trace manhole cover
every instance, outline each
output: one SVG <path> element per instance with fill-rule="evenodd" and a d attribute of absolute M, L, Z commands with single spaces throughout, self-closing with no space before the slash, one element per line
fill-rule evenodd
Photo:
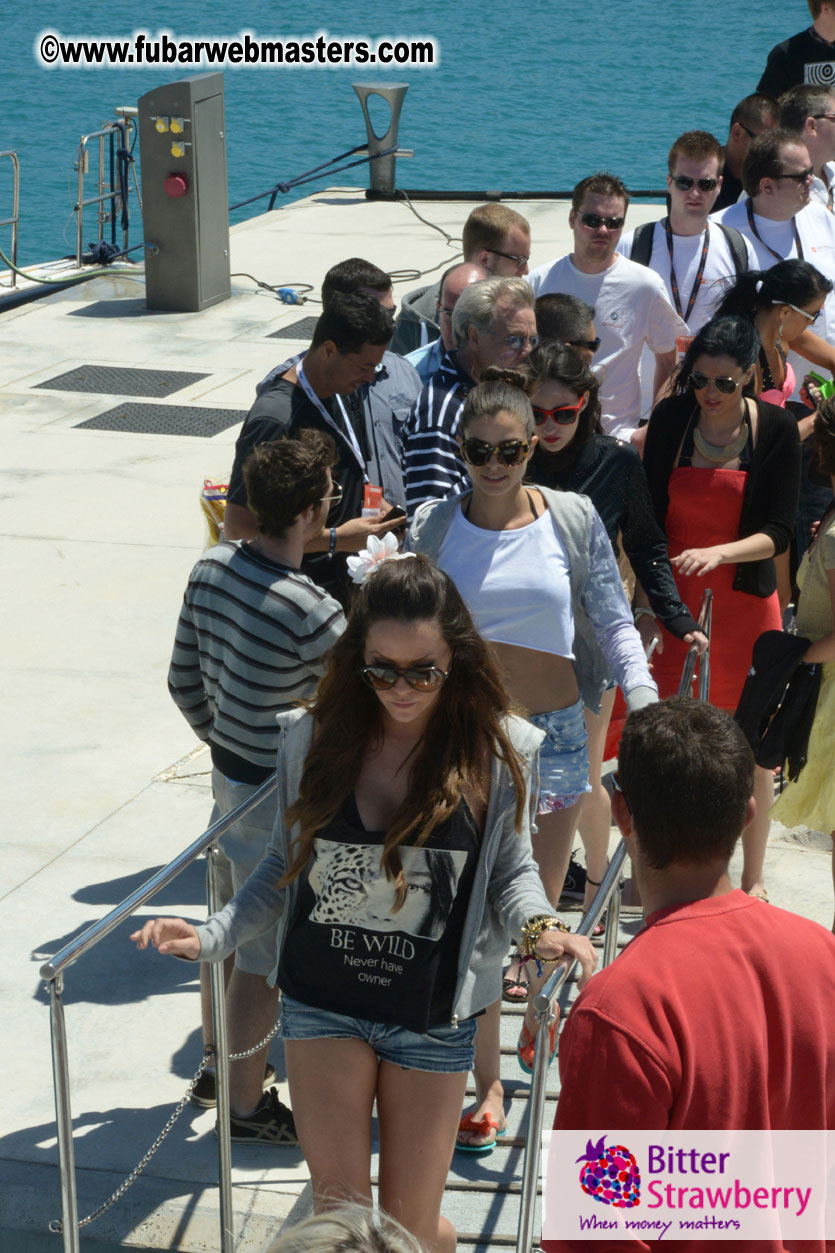
<path fill-rule="evenodd" d="M 169 395 L 207 377 L 206 373 L 199 373 L 92 365 L 84 365 L 36 385 L 35 388 L 66 391 L 161 398 Z"/>
<path fill-rule="evenodd" d="M 143 404 L 127 402 L 76 425 L 74 429 L 92 429 L 168 435 L 180 435 L 200 437 L 210 437 L 243 421 L 247 411 L 167 405 Z"/>

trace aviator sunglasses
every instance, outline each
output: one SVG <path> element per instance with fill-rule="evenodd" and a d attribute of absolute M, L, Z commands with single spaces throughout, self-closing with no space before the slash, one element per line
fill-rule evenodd
<path fill-rule="evenodd" d="M 584 405 L 585 397 L 585 392 L 576 405 L 566 405 L 548 409 L 543 408 L 532 405 L 535 422 L 540 425 L 550 418 L 556 423 L 568 425 L 574 422 Z"/>
<path fill-rule="evenodd" d="M 732 395 L 744 380 L 740 379 L 736 380 L 728 376 L 713 378 L 708 377 L 700 372 L 692 371 L 690 375 L 690 381 L 694 389 L 699 390 L 705 389 L 712 383 L 721 394 Z"/>
<path fill-rule="evenodd" d="M 625 220 L 625 216 L 607 217 L 592 213 L 583 213 L 579 215 L 582 223 L 590 229 L 595 230 L 599 229 L 604 226 L 611 231 L 619 230 L 623 227 Z"/>
<path fill-rule="evenodd" d="M 494 452 L 499 463 L 506 467 L 514 467 L 524 460 L 531 443 L 516 439 L 508 439 L 494 445 L 475 438 L 469 438 L 462 441 L 462 456 L 467 463 L 477 467 L 487 466 Z"/>
<path fill-rule="evenodd" d="M 434 666 L 402 668 L 380 664 L 360 667 L 360 675 L 371 688 L 377 691 L 387 691 L 395 686 L 399 678 L 403 678 L 412 689 L 423 693 L 438 690 L 450 673 Z"/>
<path fill-rule="evenodd" d="M 712 191 L 718 186 L 718 179 L 708 177 L 696 179 L 689 176 L 671 176 L 671 182 L 680 190 L 685 192 L 691 190 L 695 184 L 700 191 L 707 193 Z"/>

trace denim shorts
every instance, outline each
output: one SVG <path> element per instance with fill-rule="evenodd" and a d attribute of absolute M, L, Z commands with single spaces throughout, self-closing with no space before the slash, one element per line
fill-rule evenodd
<path fill-rule="evenodd" d="M 405 1069 L 444 1073 L 459 1073 L 471 1070 L 474 1062 L 474 1044 L 477 1022 L 476 1017 L 462 1022 L 457 1028 L 447 1025 L 431 1027 L 426 1033 L 416 1033 L 396 1025 L 354 1018 L 309 1006 L 282 994 L 280 1034 L 284 1040 L 335 1039 L 359 1039 L 369 1044 L 379 1059 Z"/>
<path fill-rule="evenodd" d="M 549 813 L 569 808 L 590 791 L 587 734 L 582 698 L 573 705 L 561 710 L 531 715 L 529 721 L 546 733 L 539 754 L 539 785 L 538 814 Z"/>

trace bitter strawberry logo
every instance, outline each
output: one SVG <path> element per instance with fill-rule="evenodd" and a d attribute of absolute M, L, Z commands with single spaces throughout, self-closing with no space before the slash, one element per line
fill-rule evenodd
<path fill-rule="evenodd" d="M 585 1154 L 575 1160 L 583 1163 L 579 1180 L 582 1190 L 598 1202 L 618 1208 L 631 1208 L 640 1204 L 640 1173 L 635 1157 L 624 1145 L 605 1146 L 605 1135 L 596 1144 L 588 1140 Z"/>

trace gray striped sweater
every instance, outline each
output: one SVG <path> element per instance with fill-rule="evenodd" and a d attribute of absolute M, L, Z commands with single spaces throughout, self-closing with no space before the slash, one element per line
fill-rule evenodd
<path fill-rule="evenodd" d="M 273 769 L 279 736 L 275 715 L 311 694 L 316 680 L 326 669 L 325 655 L 344 630 L 345 620 L 341 605 L 297 569 L 270 561 L 249 542 L 220 542 L 195 565 L 189 580 L 179 618 L 168 679 L 170 693 L 199 738 L 258 767 Z"/>

